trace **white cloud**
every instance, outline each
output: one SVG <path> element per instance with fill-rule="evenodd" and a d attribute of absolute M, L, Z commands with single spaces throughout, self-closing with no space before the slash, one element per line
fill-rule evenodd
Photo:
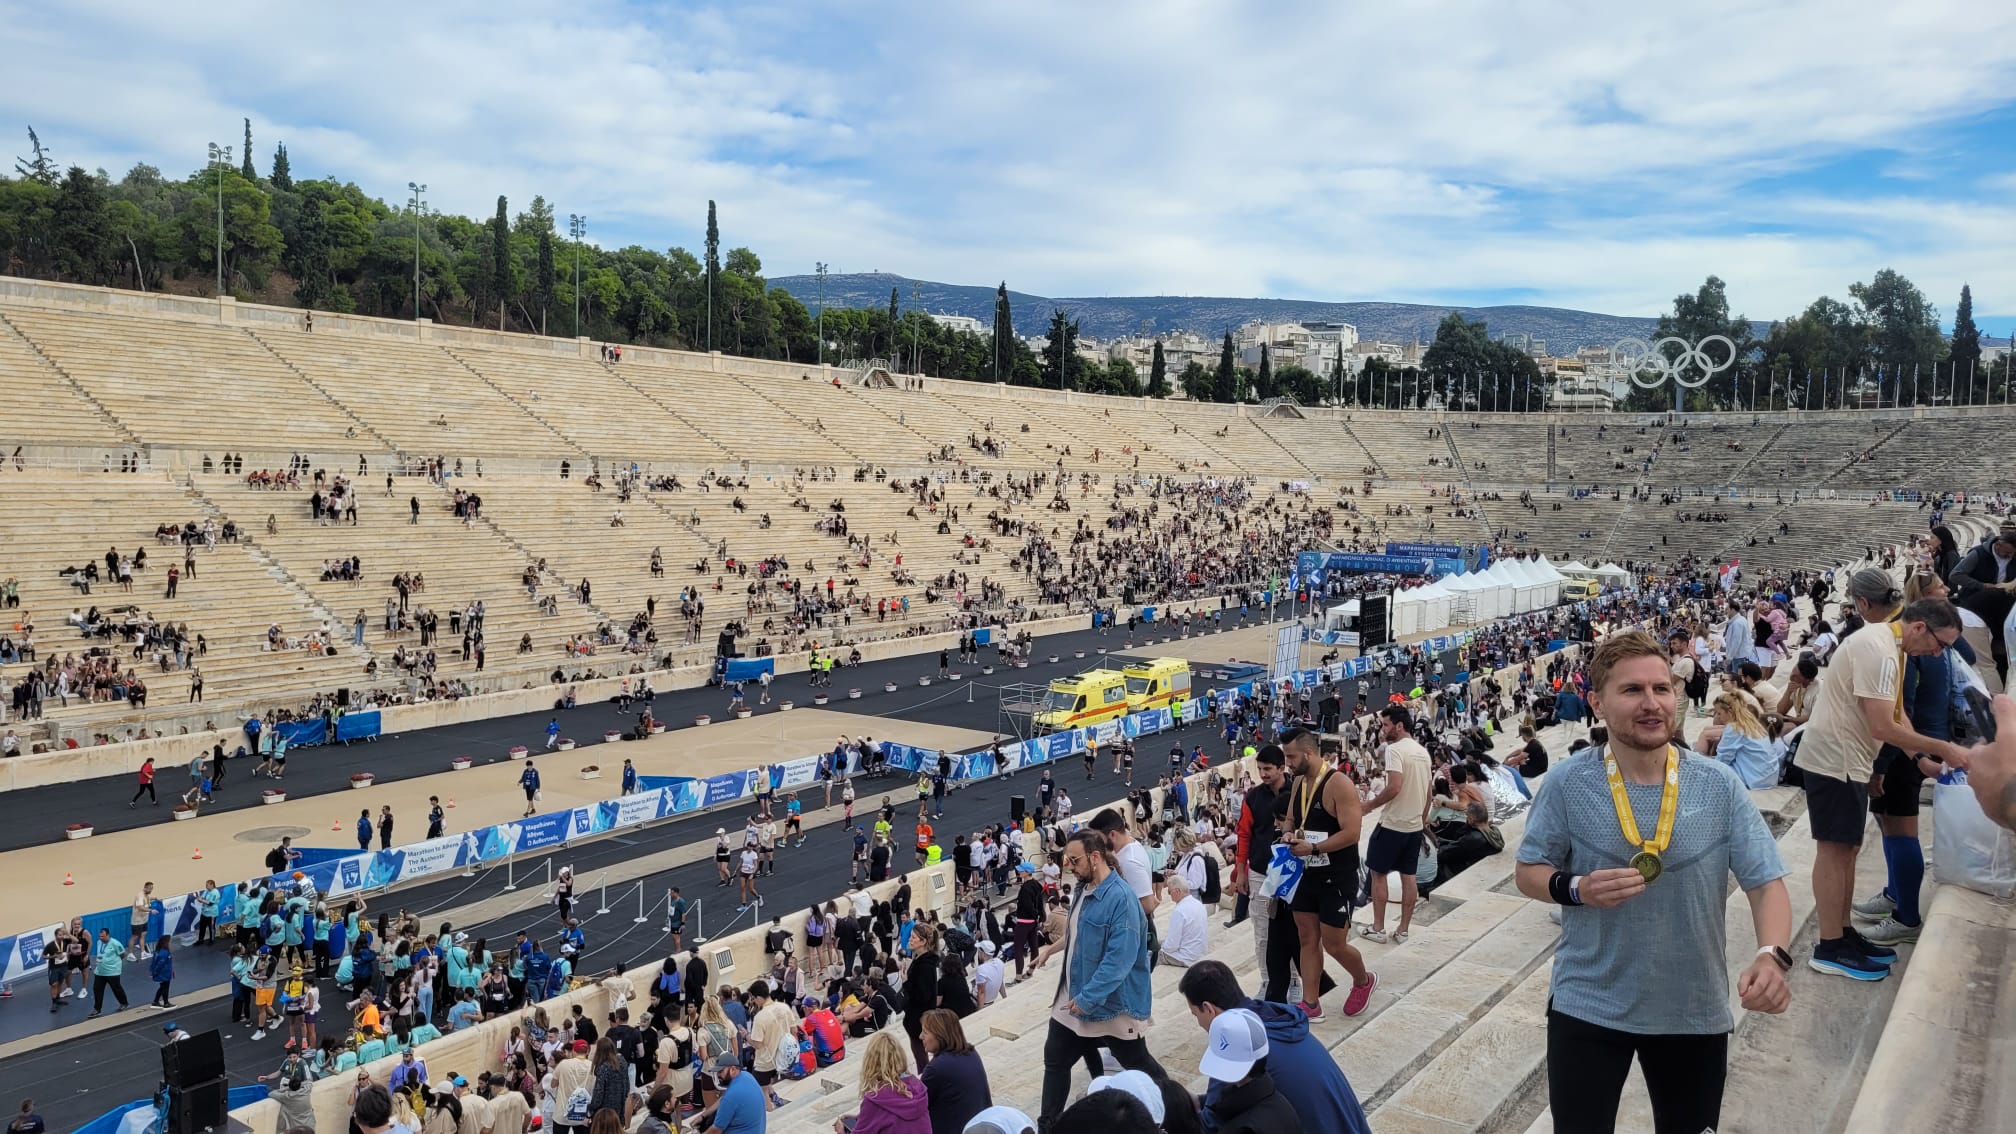
<path fill-rule="evenodd" d="M 1943 306 L 1968 278 L 1988 310 L 2016 292 L 2011 218 L 1999 205 L 2013 157 L 1999 130 L 1967 131 L 1968 117 L 2006 110 L 2016 73 L 2016 8 L 1938 0 L 1903 6 L 1866 0 L 1671 5 L 1431 3 L 1156 3 L 890 4 L 871 10 L 772 4 L 632 6 L 597 0 L 558 9 L 526 0 L 285 10 L 234 1 L 187 8 L 96 0 L 50 8 L 0 0 L 14 39 L 0 121 L 34 123 L 61 158 L 113 170 L 143 159 L 174 173 L 200 165 L 206 141 L 238 144 L 239 117 L 253 117 L 259 164 L 285 139 L 299 175 L 340 174 L 395 200 L 409 179 L 428 182 L 435 207 L 485 216 L 499 193 L 588 214 L 600 240 L 695 246 L 708 197 L 720 200 L 725 240 L 757 249 L 774 275 L 808 270 L 812 261 L 1065 295 L 1162 293 L 1433 300 L 1528 288 L 1531 300 L 1646 315 L 1716 272 L 1753 317 L 1785 315 L 1886 265 L 1914 276 Z M 1858 185 L 1811 171 L 1861 153 L 1896 173 L 1949 165 L 1966 174 Z"/>

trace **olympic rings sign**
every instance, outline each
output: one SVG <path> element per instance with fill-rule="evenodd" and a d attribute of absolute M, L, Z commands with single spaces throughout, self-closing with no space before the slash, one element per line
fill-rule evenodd
<path fill-rule="evenodd" d="M 1676 336 L 1665 336 L 1651 343 L 1639 338 L 1625 338 L 1612 345 L 1612 354 L 1615 364 L 1625 369 L 1634 384 L 1645 389 L 1656 389 L 1669 380 L 1689 389 L 1704 386 L 1714 375 L 1733 368 L 1737 358 L 1737 346 L 1726 336 L 1717 333 L 1692 344 Z M 1706 348 L 1718 341 L 1726 355 L 1718 363 Z M 1670 344 L 1679 348 L 1677 355 L 1668 356 L 1667 349 Z M 1686 377 L 1690 371 L 1698 375 L 1693 381 Z"/>

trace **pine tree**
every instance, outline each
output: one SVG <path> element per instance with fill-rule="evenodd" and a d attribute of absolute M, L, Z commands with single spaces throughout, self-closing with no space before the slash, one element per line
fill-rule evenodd
<path fill-rule="evenodd" d="M 1264 343 L 1261 346 L 1261 354 L 1258 374 L 1255 384 L 1256 395 L 1263 399 L 1275 396 L 1271 351 L 1268 344 Z"/>
<path fill-rule="evenodd" d="M 295 298 L 304 308 L 325 307 L 332 291 L 329 266 L 331 243 L 320 197 L 312 194 L 303 202 L 299 226 L 288 251 L 295 264 L 297 279 Z"/>
<path fill-rule="evenodd" d="M 556 293 L 556 273 L 552 229 L 548 226 L 539 229 L 537 236 L 537 273 L 536 277 L 537 299 L 540 310 L 540 334 L 546 334 L 547 315 Z"/>
<path fill-rule="evenodd" d="M 704 265 L 707 301 L 706 324 L 706 348 L 711 351 L 713 347 L 713 298 L 719 288 L 720 263 L 719 240 L 715 202 L 709 199 L 705 237 L 705 256 Z"/>
<path fill-rule="evenodd" d="M 1232 335 L 1229 330 L 1224 333 L 1221 348 L 1221 355 L 1215 375 L 1214 388 L 1214 400 L 1221 403 L 1233 403 L 1237 397 L 1238 376 Z"/>
<path fill-rule="evenodd" d="M 1975 399 L 1972 394 L 1981 353 L 1980 333 L 1973 316 L 1973 303 L 1970 286 L 1964 283 L 1955 315 L 1954 329 L 1950 341 L 1951 372 L 1955 377 L 1953 402 L 1971 404 Z M 1959 380 L 1963 375 L 1966 383 L 1965 392 L 1960 392 Z"/>
<path fill-rule="evenodd" d="M 510 231 L 506 196 L 500 195 L 497 200 L 496 214 L 492 224 L 492 250 L 489 281 L 497 302 L 498 330 L 503 331 L 505 323 L 506 301 L 511 289 Z"/>
<path fill-rule="evenodd" d="M 252 156 L 253 148 L 252 135 L 249 117 L 244 119 L 244 139 L 240 173 L 247 182 L 256 182 L 257 178 Z"/>
<path fill-rule="evenodd" d="M 1159 339 L 1154 343 L 1149 381 L 1145 392 L 1148 397 L 1157 398 L 1166 398 L 1170 392 L 1167 375 L 1163 343 Z"/>
<path fill-rule="evenodd" d="M 1005 366 L 1008 373 L 1012 373 L 1015 355 L 1013 349 L 1015 341 L 1010 302 L 1004 279 L 997 289 L 993 330 L 994 378 L 997 383 L 1003 380 Z"/>
<path fill-rule="evenodd" d="M 19 175 L 24 178 L 52 188 L 58 184 L 59 178 L 55 162 L 41 142 L 34 128 L 30 126 L 27 130 L 31 143 L 32 158 L 17 159 L 16 168 Z"/>
<path fill-rule="evenodd" d="M 292 191 L 293 185 L 286 146 L 282 143 L 276 146 L 272 166 L 270 181 L 274 188 L 285 191 Z"/>

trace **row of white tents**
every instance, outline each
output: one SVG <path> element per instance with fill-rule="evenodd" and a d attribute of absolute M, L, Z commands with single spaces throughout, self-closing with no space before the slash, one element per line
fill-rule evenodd
<path fill-rule="evenodd" d="M 1575 562 L 1557 568 L 1543 557 L 1536 559 L 1501 559 L 1482 572 L 1444 576 L 1425 586 L 1394 592 L 1391 605 L 1391 633 L 1395 638 L 1436 631 L 1452 625 L 1472 625 L 1515 614 L 1546 608 L 1559 602 L 1562 585 L 1572 579 L 1593 579 L 1607 586 L 1630 586 L 1631 573 L 1613 563 L 1594 568 Z M 1350 625 L 1359 612 L 1357 599 L 1329 609 L 1326 619 L 1326 628 L 1337 629 Z"/>

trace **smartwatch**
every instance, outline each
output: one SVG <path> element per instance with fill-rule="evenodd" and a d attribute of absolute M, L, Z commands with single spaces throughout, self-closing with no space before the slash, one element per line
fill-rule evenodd
<path fill-rule="evenodd" d="M 1783 946 L 1768 945 L 1759 948 L 1757 956 L 1768 956 L 1780 967 L 1781 971 L 1789 972 L 1793 965 L 1793 958 Z"/>

